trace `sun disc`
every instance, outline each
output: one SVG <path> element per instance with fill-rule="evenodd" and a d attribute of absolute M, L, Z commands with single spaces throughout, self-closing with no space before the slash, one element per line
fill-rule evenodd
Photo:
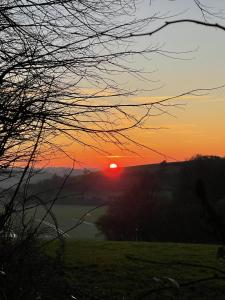
<path fill-rule="evenodd" d="M 115 163 L 111 163 L 109 166 L 110 169 L 114 169 L 118 168 L 118 165 Z"/>

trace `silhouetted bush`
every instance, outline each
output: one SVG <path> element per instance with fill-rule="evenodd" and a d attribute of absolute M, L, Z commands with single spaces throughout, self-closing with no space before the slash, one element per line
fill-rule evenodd
<path fill-rule="evenodd" d="M 46 249 L 43 248 L 43 242 L 37 240 L 31 235 L 22 240 L 11 238 L 0 238 L 0 289 L 1 299 L 19 300 L 30 299 L 28 300 L 37 299 L 49 300 L 56 299 L 69 299 L 70 289 L 66 278 L 65 269 L 62 258 L 59 254 L 55 256 L 47 254 Z"/>

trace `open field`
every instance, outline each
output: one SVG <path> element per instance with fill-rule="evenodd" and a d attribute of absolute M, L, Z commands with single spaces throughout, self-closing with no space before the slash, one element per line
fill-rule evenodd
<path fill-rule="evenodd" d="M 57 220 L 59 228 L 63 231 L 65 231 L 74 226 L 77 222 L 79 218 L 80 218 L 89 211 L 93 210 L 85 216 L 85 221 L 80 225 L 76 228 L 68 232 L 69 238 L 78 239 L 104 239 L 104 237 L 98 230 L 95 225 L 95 221 L 104 213 L 105 209 L 103 206 L 94 210 L 95 206 L 85 205 L 54 205 L 52 210 Z M 36 213 L 36 221 L 40 220 L 46 211 L 43 207 L 39 207 Z M 48 215 L 45 220 L 51 224 L 54 224 L 52 218 Z"/>
<path fill-rule="evenodd" d="M 225 263 L 216 259 L 216 253 L 217 247 L 213 245 L 201 245 L 162 243 L 126 242 L 90 241 L 68 241 L 66 248 L 66 261 L 68 268 L 68 274 L 74 286 L 74 295 L 80 300 L 98 299 L 105 300 L 128 300 L 153 299 L 224 299 L 225 291 L 225 280 L 211 279 L 184 287 L 176 288 L 174 284 L 164 277 L 168 277 L 176 280 L 181 286 L 191 281 L 205 279 L 219 275 L 225 275 L 213 269 L 203 267 L 208 266 L 225 270 Z M 166 286 L 153 280 L 154 277 L 159 278 L 164 278 L 166 285 L 172 287 L 165 291 L 148 293 L 150 290 Z M 189 264 L 200 264 L 204 266 L 194 266 Z"/>

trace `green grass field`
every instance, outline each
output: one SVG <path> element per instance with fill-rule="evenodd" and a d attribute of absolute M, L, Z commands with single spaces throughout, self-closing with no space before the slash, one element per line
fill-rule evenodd
<path fill-rule="evenodd" d="M 160 243 L 128 242 L 88 241 L 68 241 L 66 247 L 66 262 L 68 269 L 68 275 L 74 287 L 74 295 L 80 300 L 98 299 L 105 300 L 128 300 L 153 299 L 225 299 L 225 281 L 216 279 L 203 282 L 180 288 L 177 288 L 164 277 L 175 279 L 181 286 L 191 281 L 203 279 L 223 274 L 215 270 L 203 267 L 198 267 L 182 264 L 199 264 L 221 269 L 225 271 L 225 263 L 217 260 L 216 255 L 217 246 L 200 245 Z M 163 288 L 167 286 L 172 288 L 156 292 L 149 292 L 153 289 Z M 164 278 L 165 283 L 155 282 L 154 277 L 159 278 Z"/>
<path fill-rule="evenodd" d="M 95 206 L 85 205 L 54 205 L 52 210 L 57 220 L 59 228 L 63 231 L 66 231 L 76 225 L 78 219 L 80 218 L 89 211 L 96 207 Z M 101 207 L 85 215 L 85 222 L 77 227 L 77 228 L 72 230 L 68 232 L 70 238 L 75 239 L 99 239 L 101 240 L 105 238 L 98 230 L 95 225 L 96 220 L 105 212 L 105 207 Z M 40 206 L 36 213 L 36 217 L 37 221 L 41 219 L 46 212 L 45 208 Z M 54 225 L 54 222 L 49 214 L 45 220 L 50 223 Z M 34 210 L 29 212 L 30 214 L 34 213 Z"/>

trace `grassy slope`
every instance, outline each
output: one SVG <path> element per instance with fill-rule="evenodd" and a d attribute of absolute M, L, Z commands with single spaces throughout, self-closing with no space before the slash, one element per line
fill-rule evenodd
<path fill-rule="evenodd" d="M 223 263 L 216 260 L 216 246 L 173 244 L 167 243 L 163 244 L 157 243 L 92 241 L 73 241 L 67 243 L 66 252 L 66 259 L 69 269 L 70 277 L 76 287 L 73 294 L 80 299 L 129 300 L 138 300 L 138 297 L 150 289 L 159 286 L 152 279 L 152 277 L 171 277 L 181 283 L 213 275 L 217 272 L 200 268 L 177 265 L 173 265 L 174 262 L 200 263 L 222 268 Z M 212 281 L 199 284 L 195 286 L 182 288 L 179 292 L 175 289 L 170 292 L 166 291 L 146 297 L 139 297 L 142 299 L 224 299 L 225 291 L 225 281 Z M 141 259 L 171 263 L 171 265 L 163 265 L 134 260 L 127 258 L 127 256 L 137 257 Z M 85 292 L 83 296 L 80 291 Z"/>

